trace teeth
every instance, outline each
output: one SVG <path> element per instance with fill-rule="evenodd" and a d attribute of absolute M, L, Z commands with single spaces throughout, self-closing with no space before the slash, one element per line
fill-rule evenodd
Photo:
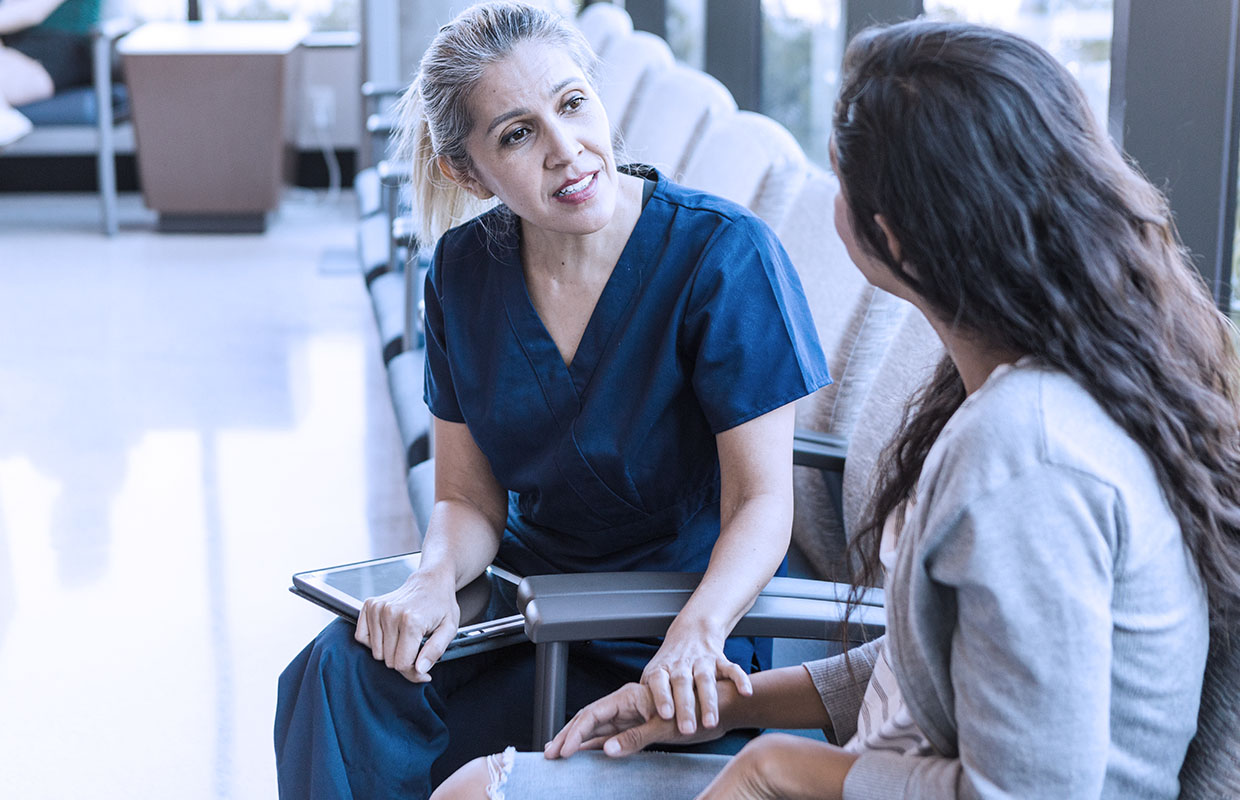
<path fill-rule="evenodd" d="M 586 175 L 579 181 L 564 188 L 556 193 L 556 196 L 567 196 L 575 193 L 585 188 L 589 183 L 593 176 L 591 175 Z"/>

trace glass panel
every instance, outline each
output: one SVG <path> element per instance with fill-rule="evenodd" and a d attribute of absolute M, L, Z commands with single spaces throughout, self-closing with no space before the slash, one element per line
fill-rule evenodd
<path fill-rule="evenodd" d="M 305 20 L 315 31 L 356 31 L 360 29 L 360 11 L 359 0 L 201 0 L 204 20 Z"/>
<path fill-rule="evenodd" d="M 690 66 L 700 70 L 704 69 L 706 0 L 666 0 L 666 39 L 673 53 L 678 60 Z"/>
<path fill-rule="evenodd" d="M 797 139 L 811 161 L 823 166 L 829 164 L 828 145 L 835 94 L 837 90 L 843 49 L 840 0 L 763 0 L 761 112 L 786 126 Z"/>
<path fill-rule="evenodd" d="M 1099 119 L 1106 125 L 1110 79 L 1110 53 L 1113 28 L 1113 0 L 924 0 L 926 16 L 938 19 L 963 20 L 991 25 L 1024 35 L 1043 46 L 1062 63 L 1080 82 L 1092 108 Z"/>

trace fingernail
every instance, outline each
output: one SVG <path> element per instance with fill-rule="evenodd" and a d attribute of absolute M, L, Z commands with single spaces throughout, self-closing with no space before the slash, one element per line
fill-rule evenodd
<path fill-rule="evenodd" d="M 660 707 L 660 715 L 665 718 L 670 718 L 673 713 L 673 707 L 670 705 L 665 705 Z"/>
<path fill-rule="evenodd" d="M 430 669 L 431 665 L 428 660 L 424 659 L 419 659 L 416 664 L 416 668 L 419 672 L 426 673 Z"/>
<path fill-rule="evenodd" d="M 705 727 L 714 727 L 716 723 L 716 720 L 713 714 L 708 714 L 703 716 L 703 723 Z"/>
<path fill-rule="evenodd" d="M 612 756 L 620 755 L 620 745 L 616 740 L 610 739 L 604 743 L 604 751 L 607 755 Z"/>

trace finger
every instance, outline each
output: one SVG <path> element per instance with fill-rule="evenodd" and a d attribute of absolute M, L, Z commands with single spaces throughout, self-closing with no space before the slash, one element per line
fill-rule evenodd
<path fill-rule="evenodd" d="M 366 614 L 364 610 L 359 614 L 355 629 L 354 637 L 356 641 L 364 645 L 369 645 L 369 627 Z"/>
<path fill-rule="evenodd" d="M 565 734 L 560 752 L 565 758 L 581 750 L 584 742 L 615 731 L 615 727 L 612 723 L 616 716 L 616 704 L 607 697 L 580 710 L 565 728 Z"/>
<path fill-rule="evenodd" d="M 603 751 L 607 756 L 616 758 L 623 757 L 639 752 L 653 740 L 652 734 L 659 722 L 658 720 L 653 720 L 635 727 L 625 730 L 606 740 L 603 745 Z"/>
<path fill-rule="evenodd" d="M 400 671 L 414 671 L 414 664 L 419 648 L 422 643 L 422 632 L 420 625 L 412 624 L 407 621 L 401 627 L 398 641 L 393 651 L 392 662 L 389 666 Z"/>
<path fill-rule="evenodd" d="M 442 656 L 454 637 L 457 630 L 456 626 L 445 619 L 430 635 L 425 642 L 421 644 L 421 634 L 418 640 L 421 645 L 414 666 L 414 670 L 425 675 Z"/>
<path fill-rule="evenodd" d="M 671 720 L 674 716 L 674 701 L 668 672 L 662 668 L 656 668 L 647 676 L 643 676 L 643 681 L 651 692 L 658 715 L 665 720 Z"/>
<path fill-rule="evenodd" d="M 367 617 L 371 652 L 373 657 L 378 660 L 383 659 L 383 631 L 381 618 L 381 610 L 376 602 L 367 599 L 362 611 Z"/>
<path fill-rule="evenodd" d="M 694 674 L 694 682 L 701 721 L 704 728 L 714 728 L 718 724 L 719 718 L 717 689 L 715 671 L 702 668 L 697 668 Z M 707 667 L 707 663 L 702 663 L 699 667 Z"/>
<path fill-rule="evenodd" d="M 741 667 L 725 658 L 721 657 L 716 661 L 717 677 L 731 681 L 736 687 L 739 693 L 744 696 L 751 696 L 753 691 L 751 678 Z"/>
<path fill-rule="evenodd" d="M 405 614 L 388 606 L 382 615 L 383 629 L 383 659 L 386 666 L 390 668 L 396 668 L 395 654 L 401 639 L 406 634 L 407 618 Z"/>
<path fill-rule="evenodd" d="M 674 697 L 675 713 L 679 731 L 683 734 L 691 734 L 695 732 L 697 727 L 696 712 L 696 699 L 694 691 L 693 676 L 691 672 L 681 669 L 674 673 L 671 677 L 671 686 Z"/>

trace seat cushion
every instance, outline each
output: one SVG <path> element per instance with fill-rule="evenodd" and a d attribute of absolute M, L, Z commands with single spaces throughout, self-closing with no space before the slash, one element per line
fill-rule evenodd
<path fill-rule="evenodd" d="M 86 86 L 72 88 L 61 91 L 49 99 L 21 106 L 17 109 L 25 115 L 36 125 L 96 125 L 98 117 L 98 107 L 93 87 Z M 129 100 L 127 90 L 123 85 L 114 85 L 112 89 L 114 118 L 119 121 L 129 117 Z"/>

